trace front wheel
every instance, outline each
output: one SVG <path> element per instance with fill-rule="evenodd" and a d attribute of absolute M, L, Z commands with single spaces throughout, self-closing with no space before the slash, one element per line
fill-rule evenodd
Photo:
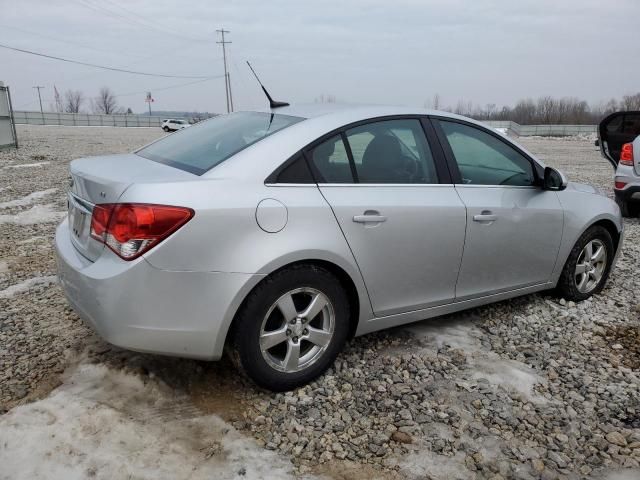
<path fill-rule="evenodd" d="M 254 289 L 239 312 L 234 327 L 234 344 L 241 367 L 256 384 L 273 391 L 286 391 L 305 384 L 322 374 L 333 362 L 345 344 L 349 329 L 349 302 L 340 281 L 328 270 L 314 265 L 301 265 L 284 269 L 270 276 Z"/>
<path fill-rule="evenodd" d="M 603 289 L 608 277 L 615 253 L 612 239 L 610 233 L 602 226 L 593 226 L 586 230 L 577 241 L 569 255 L 558 283 L 557 289 L 559 294 L 568 300 L 577 301 L 582 301 L 598 293 Z"/>
<path fill-rule="evenodd" d="M 165 126 L 164 128 L 163 126 L 163 130 L 166 132 L 169 132 L 169 128 Z"/>

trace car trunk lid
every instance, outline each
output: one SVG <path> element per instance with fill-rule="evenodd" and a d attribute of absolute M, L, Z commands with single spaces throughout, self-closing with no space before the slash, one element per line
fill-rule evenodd
<path fill-rule="evenodd" d="M 116 203 L 128 187 L 135 183 L 152 183 L 171 182 L 195 178 L 193 174 L 162 164 L 146 159 L 135 154 L 113 155 L 83 158 L 71 162 L 70 169 L 71 176 L 68 195 L 68 215 L 70 234 L 72 242 L 78 251 L 89 260 L 95 261 L 99 256 L 104 248 L 104 244 L 90 236 L 91 217 L 95 204 Z"/>
<path fill-rule="evenodd" d="M 598 127 L 598 140 L 596 145 L 600 147 L 601 153 L 616 169 L 619 162 L 622 145 L 633 142 L 640 134 L 640 111 L 620 111 L 607 116 L 600 123 Z M 638 171 L 637 165 L 635 170 Z"/>

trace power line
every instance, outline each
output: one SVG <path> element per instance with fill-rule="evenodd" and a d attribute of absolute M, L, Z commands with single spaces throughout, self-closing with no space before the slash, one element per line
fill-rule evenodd
<path fill-rule="evenodd" d="M 103 0 L 114 6 L 124 12 L 134 16 L 133 20 L 137 22 L 143 22 L 151 27 L 164 33 L 168 33 L 180 37 L 195 40 L 195 37 L 186 36 L 176 30 L 158 25 L 157 24 L 147 20 L 141 20 L 138 18 L 140 15 L 133 11 L 128 9 L 116 2 L 112 0 Z M 204 37 L 199 37 L 198 40 L 207 41 L 211 41 Z M 102 6 L 103 9 L 107 7 Z"/>
<path fill-rule="evenodd" d="M 18 27 L 0 24 L 0 28 L 6 28 L 14 30 L 31 35 L 36 36 L 47 39 L 69 44 L 79 48 L 82 48 L 104 53 L 114 54 L 113 50 L 102 49 L 76 42 L 53 36 L 35 32 L 23 29 Z M 121 56 L 130 56 L 137 57 L 138 59 L 147 58 L 140 55 L 131 55 L 130 53 L 124 54 L 120 52 L 114 52 Z"/>
<path fill-rule="evenodd" d="M 81 5 L 94 11 L 102 14 L 106 14 L 109 16 L 136 28 L 145 28 L 157 34 L 160 33 L 164 35 L 168 34 L 185 39 L 194 40 L 205 40 L 203 39 L 198 39 L 170 31 L 162 29 L 150 23 L 141 21 L 137 18 L 130 18 L 108 8 L 103 5 L 99 5 L 95 3 L 90 2 L 90 0 L 75 0 Z M 124 10 L 121 6 L 120 8 Z"/>
<path fill-rule="evenodd" d="M 217 76 L 192 82 L 185 83 L 174 85 L 158 88 L 153 88 L 154 92 L 177 88 L 197 84 L 209 81 L 220 78 L 223 78 L 223 75 L 219 75 Z M 116 97 L 123 97 L 137 95 L 145 93 L 145 94 L 149 91 L 147 90 L 129 93 L 124 94 L 114 95 Z"/>
<path fill-rule="evenodd" d="M 45 54 L 6 45 L 0 43 L 0 48 L 3 48 L 19 52 L 70 63 L 119 72 L 146 76 L 170 78 L 199 79 L 204 79 L 215 78 L 212 76 L 189 76 L 175 75 L 159 74 L 135 71 L 105 66 L 83 62 L 64 58 Z"/>

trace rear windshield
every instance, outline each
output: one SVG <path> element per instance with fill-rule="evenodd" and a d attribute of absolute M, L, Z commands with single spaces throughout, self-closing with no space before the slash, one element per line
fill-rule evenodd
<path fill-rule="evenodd" d="M 136 152 L 142 157 L 199 175 L 204 173 L 245 148 L 274 133 L 302 120 L 304 118 L 277 114 L 253 112 L 239 112 L 231 114 L 218 116 L 168 136 Z"/>

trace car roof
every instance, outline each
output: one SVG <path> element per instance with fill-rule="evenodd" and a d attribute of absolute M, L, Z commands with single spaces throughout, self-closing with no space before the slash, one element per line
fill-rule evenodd
<path fill-rule="evenodd" d="M 278 114 L 289 115 L 307 119 L 316 119 L 324 116 L 323 120 L 328 120 L 328 117 L 335 118 L 336 123 L 340 123 L 341 119 L 349 119 L 349 123 L 381 117 L 399 115 L 431 115 L 451 118 L 455 118 L 485 126 L 481 123 L 469 118 L 448 112 L 414 107 L 385 105 L 363 104 L 333 103 L 314 103 L 312 104 L 298 104 L 281 107 L 274 109 L 256 109 L 255 111 Z"/>

